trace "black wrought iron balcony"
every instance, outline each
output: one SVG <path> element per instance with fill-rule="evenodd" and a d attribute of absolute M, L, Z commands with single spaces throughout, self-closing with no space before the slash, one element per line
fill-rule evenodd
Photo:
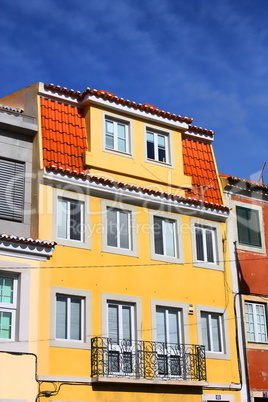
<path fill-rule="evenodd" d="M 206 381 L 206 371 L 205 348 L 201 345 L 177 344 L 169 344 L 161 342 L 121 340 L 115 343 L 111 338 L 96 337 L 91 339 L 91 361 L 92 377 L 130 377 L 138 379 L 154 379 L 190 381 Z"/>

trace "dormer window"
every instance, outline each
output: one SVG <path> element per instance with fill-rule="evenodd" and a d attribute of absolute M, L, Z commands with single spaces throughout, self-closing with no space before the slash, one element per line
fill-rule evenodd
<path fill-rule="evenodd" d="M 105 148 L 107 149 L 124 153 L 130 153 L 129 134 L 129 126 L 128 122 L 111 118 L 107 116 L 105 118 Z"/>

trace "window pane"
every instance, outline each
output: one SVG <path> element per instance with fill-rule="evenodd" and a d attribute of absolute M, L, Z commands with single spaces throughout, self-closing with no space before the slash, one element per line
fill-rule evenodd
<path fill-rule="evenodd" d="M 67 239 L 67 221 L 68 211 L 67 200 L 61 199 L 59 197 L 58 201 L 57 210 L 57 236 L 60 238 Z"/>
<path fill-rule="evenodd" d="M 70 227 L 70 239 L 72 240 L 76 240 L 81 241 L 82 239 L 82 205 L 80 202 L 76 201 L 69 201 L 70 205 L 70 223 L 69 221 Z"/>
<path fill-rule="evenodd" d="M 0 311 L 0 338 L 3 339 L 11 339 L 12 320 L 12 314 L 13 313 L 9 312 Z"/>
<path fill-rule="evenodd" d="M 155 159 L 154 144 L 154 135 L 151 133 L 147 132 L 147 158 L 150 159 Z"/>
<path fill-rule="evenodd" d="M 255 340 L 255 336 L 254 319 L 253 308 L 253 304 L 247 303 L 245 304 L 246 314 L 246 327 L 248 339 L 248 341 L 250 341 L 254 342 Z"/>
<path fill-rule="evenodd" d="M 126 140 L 122 139 L 118 139 L 118 151 L 125 152 L 126 152 Z"/>
<path fill-rule="evenodd" d="M 165 255 L 173 257 L 175 257 L 175 245 L 174 238 L 175 224 L 173 221 L 169 221 L 165 220 L 164 223 L 165 231 L 164 236 L 165 234 Z"/>
<path fill-rule="evenodd" d="M 124 211 L 118 211 L 120 218 L 119 226 L 120 234 L 120 248 L 130 249 L 130 243 L 129 239 L 130 235 L 129 228 L 129 213 Z"/>
<path fill-rule="evenodd" d="M 58 295 L 56 299 L 56 338 L 63 339 L 67 339 L 67 297 Z"/>
<path fill-rule="evenodd" d="M 215 262 L 214 256 L 213 243 L 213 232 L 211 230 L 207 230 L 205 231 L 206 235 L 206 239 L 207 253 L 207 261 L 210 262 Z"/>
<path fill-rule="evenodd" d="M 113 342 L 117 344 L 119 343 L 119 339 L 118 316 L 118 306 L 114 305 L 108 305 L 108 334 L 109 338 L 111 338 Z"/>
<path fill-rule="evenodd" d="M 111 121 L 106 120 L 105 122 L 106 124 L 106 133 L 110 135 L 113 135 L 114 133 L 114 123 Z"/>
<path fill-rule="evenodd" d="M 165 141 L 165 137 L 160 135 L 158 135 L 158 161 L 165 162 L 166 162 L 166 156 Z"/>
<path fill-rule="evenodd" d="M 118 247 L 118 239 L 117 224 L 117 212 L 116 210 L 111 208 L 107 208 L 107 245 L 113 247 Z"/>
<path fill-rule="evenodd" d="M 206 313 L 201 313 L 201 320 L 202 338 L 202 342 L 205 347 L 206 351 L 211 351 L 211 347 L 209 335 L 209 329 L 208 314 Z"/>
<path fill-rule="evenodd" d="M 13 278 L 5 277 L 0 277 L 0 303 L 13 304 L 13 292 L 14 280 Z"/>
<path fill-rule="evenodd" d="M 172 343 L 179 343 L 178 323 L 178 311 L 176 310 L 170 310 L 168 311 L 169 327 L 169 342 Z"/>
<path fill-rule="evenodd" d="M 82 300 L 79 298 L 71 298 L 70 303 L 70 338 L 74 340 L 80 340 L 82 339 L 81 332 L 81 306 Z"/>
<path fill-rule="evenodd" d="M 117 127 L 118 133 L 118 138 L 121 139 L 125 140 L 126 138 L 126 129 L 125 125 L 121 124 L 118 123 Z"/>
<path fill-rule="evenodd" d="M 160 307 L 157 307 L 156 311 L 156 315 L 157 333 L 157 341 L 160 342 L 166 342 L 166 334 L 165 315 L 165 309 Z"/>
<path fill-rule="evenodd" d="M 222 352 L 222 343 L 221 336 L 220 321 L 221 317 L 217 314 L 211 314 L 211 325 L 212 333 L 213 351 L 216 352 Z"/>
<path fill-rule="evenodd" d="M 199 261 L 204 261 L 204 249 L 203 238 L 202 229 L 196 227 L 195 230 L 196 245 L 197 259 Z"/>
<path fill-rule="evenodd" d="M 158 254 L 162 255 L 164 254 L 163 237 L 162 219 L 157 217 L 154 217 L 154 237 L 155 249 L 155 253 Z"/>
<path fill-rule="evenodd" d="M 122 316 L 123 324 L 122 322 L 123 334 L 123 339 L 130 340 L 131 340 L 131 307 L 129 306 L 122 306 Z"/>

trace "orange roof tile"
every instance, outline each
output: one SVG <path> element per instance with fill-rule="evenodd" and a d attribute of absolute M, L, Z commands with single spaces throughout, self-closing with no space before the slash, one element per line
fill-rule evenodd
<path fill-rule="evenodd" d="M 43 144 L 43 159 L 45 167 L 51 167 L 52 165 L 66 169 L 79 170 L 79 171 L 84 170 L 82 154 L 88 149 L 84 118 L 77 107 L 45 98 L 40 97 L 41 109 L 42 140 Z"/>
<path fill-rule="evenodd" d="M 184 173 L 187 175 L 192 177 L 192 182 L 193 188 L 186 191 L 186 196 L 195 198 L 201 201 L 206 201 L 210 203 L 218 204 L 222 205 L 223 203 L 218 180 L 215 164 L 213 159 L 211 145 L 207 143 L 184 137 L 182 142 L 183 146 Z"/>
<path fill-rule="evenodd" d="M 80 93 L 79 91 L 75 92 L 73 89 L 69 90 L 65 87 L 56 86 L 53 84 L 46 85 L 45 83 L 44 87 L 46 89 L 70 96 L 70 95 L 75 97 L 81 101 L 85 98 L 86 95 L 93 95 L 106 100 L 130 107 L 156 115 L 167 118 L 171 120 L 184 122 L 190 124 L 194 119 L 187 117 L 185 117 L 161 110 L 154 106 L 153 105 L 137 103 L 132 101 L 121 98 L 107 91 L 92 89 L 87 87 L 84 92 Z"/>

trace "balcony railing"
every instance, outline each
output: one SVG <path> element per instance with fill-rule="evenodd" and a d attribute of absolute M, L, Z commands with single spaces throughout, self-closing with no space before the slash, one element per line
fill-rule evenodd
<path fill-rule="evenodd" d="M 188 381 L 206 381 L 206 369 L 205 350 L 204 346 L 199 345 L 179 344 L 169 344 L 161 342 L 121 340 L 116 344 L 111 338 L 96 337 L 91 340 L 91 361 L 92 377 L 130 377 L 138 379 L 150 379 Z"/>

